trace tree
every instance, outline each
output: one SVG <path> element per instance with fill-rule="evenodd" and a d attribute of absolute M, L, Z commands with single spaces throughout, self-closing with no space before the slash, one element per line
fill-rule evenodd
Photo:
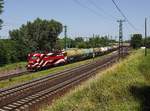
<path fill-rule="evenodd" d="M 9 39 L 1 39 L 0 42 L 0 66 L 4 65 L 5 64 L 16 62 L 18 61 L 17 52 L 16 48 L 15 47 L 16 44 L 15 41 L 13 41 Z"/>
<path fill-rule="evenodd" d="M 87 48 L 87 46 L 85 42 L 80 42 L 75 46 L 78 48 Z"/>
<path fill-rule="evenodd" d="M 149 48 L 150 48 L 150 37 L 147 37 L 146 42 L 144 37 L 143 39 L 143 41 L 142 45 L 145 46 L 145 41 L 146 43 L 146 47 Z"/>
<path fill-rule="evenodd" d="M 110 42 L 109 38 L 106 36 L 102 37 L 101 38 L 101 42 L 102 46 L 108 46 Z"/>
<path fill-rule="evenodd" d="M 76 37 L 75 40 L 76 43 L 80 42 L 84 42 L 84 39 L 81 37 Z"/>
<path fill-rule="evenodd" d="M 147 40 L 147 47 L 150 48 L 150 37 L 148 37 Z"/>
<path fill-rule="evenodd" d="M 67 48 L 74 48 L 75 46 L 75 40 L 74 40 L 70 37 L 68 38 L 66 38 L 67 46 Z M 64 49 L 65 45 L 65 38 L 61 38 L 63 39 L 59 38 L 58 41 L 57 45 L 59 46 L 56 46 L 60 48 L 58 49 Z"/>
<path fill-rule="evenodd" d="M 84 37 L 77 37 L 77 39 L 76 37 L 74 41 L 75 43 L 75 47 L 78 48 L 86 48 L 86 44 L 83 38 Z"/>
<path fill-rule="evenodd" d="M 131 38 L 131 46 L 136 49 L 141 47 L 142 45 L 142 35 L 140 34 L 133 34 L 133 36 Z"/>
<path fill-rule="evenodd" d="M 27 24 L 26 25 L 22 25 L 21 28 L 14 30 L 10 31 L 9 33 L 12 40 L 17 41 L 17 47 L 19 52 L 17 53 L 20 55 L 19 59 L 23 58 L 25 59 L 27 54 L 30 52 L 37 51 L 41 52 L 48 51 L 56 49 L 56 43 L 58 39 L 58 35 L 62 32 L 63 27 L 61 23 L 57 21 L 53 20 L 42 20 L 38 18 L 35 21 L 31 22 L 27 22 Z"/>
<path fill-rule="evenodd" d="M 3 10 L 3 9 L 4 5 L 3 7 L 4 1 L 5 0 L 0 0 L 0 14 L 2 14 Z M 0 30 L 2 27 L 2 23 L 3 23 L 2 19 L 0 19 Z"/>
<path fill-rule="evenodd" d="M 89 41 L 90 47 L 97 47 L 108 46 L 110 42 L 110 41 L 107 36 L 102 37 L 104 36 L 101 37 L 97 35 L 97 36 L 89 38 Z"/>

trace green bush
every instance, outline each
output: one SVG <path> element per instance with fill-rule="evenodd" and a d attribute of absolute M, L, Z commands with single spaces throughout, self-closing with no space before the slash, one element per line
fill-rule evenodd
<path fill-rule="evenodd" d="M 142 35 L 140 34 L 133 34 L 133 36 L 131 38 L 131 46 L 136 49 L 141 47 L 142 45 L 142 41 L 143 43 L 142 39 Z"/>
<path fill-rule="evenodd" d="M 18 58 L 16 47 L 16 42 L 8 39 L 4 40 L 0 40 L 0 66 L 5 65 L 3 64 L 13 63 L 19 61 Z"/>

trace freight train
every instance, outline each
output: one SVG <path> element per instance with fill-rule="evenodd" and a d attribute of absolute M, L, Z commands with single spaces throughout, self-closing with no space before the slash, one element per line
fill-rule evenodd
<path fill-rule="evenodd" d="M 27 70 L 30 71 L 35 71 L 47 68 L 54 66 L 63 65 L 65 64 L 74 62 L 83 60 L 98 56 L 100 56 L 113 51 L 116 50 L 117 50 L 118 47 L 117 46 L 114 46 L 110 47 L 105 47 L 97 48 L 83 49 L 79 49 L 73 48 L 75 49 L 69 49 L 65 51 L 55 51 L 47 53 L 32 53 L 28 54 L 28 59 Z"/>

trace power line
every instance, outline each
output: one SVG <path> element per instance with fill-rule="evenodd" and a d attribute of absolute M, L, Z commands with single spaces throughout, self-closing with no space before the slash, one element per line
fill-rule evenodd
<path fill-rule="evenodd" d="M 83 4 L 79 1 L 77 0 L 73 0 L 74 2 L 82 7 L 87 9 L 98 16 L 102 17 L 102 15 L 94 10 Z"/>
<path fill-rule="evenodd" d="M 137 30 L 134 25 L 130 22 L 123 12 L 119 7 L 114 0 L 112 0 L 112 1 L 116 8 L 125 19 L 130 26 L 135 30 Z"/>
<path fill-rule="evenodd" d="M 88 0 L 89 4 L 90 3 L 96 8 L 102 12 L 106 15 L 110 17 L 110 18 L 117 19 L 117 18 L 107 12 L 102 8 L 94 2 L 92 0 Z"/>

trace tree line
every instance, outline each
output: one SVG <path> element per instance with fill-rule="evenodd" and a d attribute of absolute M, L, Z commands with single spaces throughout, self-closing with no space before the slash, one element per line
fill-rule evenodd
<path fill-rule="evenodd" d="M 150 48 L 150 37 L 147 37 L 146 41 L 145 38 L 142 37 L 142 34 L 133 34 L 131 37 L 130 45 L 135 49 L 137 49 L 141 47 L 142 46 L 147 46 L 145 47 Z"/>
<path fill-rule="evenodd" d="M 66 43 L 67 48 L 90 48 L 109 46 L 117 42 L 115 40 L 111 40 L 108 36 L 103 36 L 97 35 L 93 37 L 75 37 L 74 39 L 68 38 L 66 38 L 67 44 Z M 65 47 L 65 38 L 61 39 L 59 39 L 59 42 L 61 49 Z"/>

